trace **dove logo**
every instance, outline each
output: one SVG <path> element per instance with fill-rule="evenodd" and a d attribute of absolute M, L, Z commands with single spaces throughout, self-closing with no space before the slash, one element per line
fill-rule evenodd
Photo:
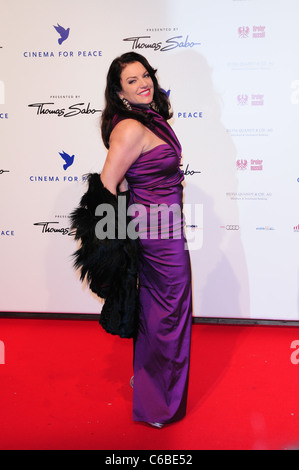
<path fill-rule="evenodd" d="M 170 95 L 171 90 L 165 91 L 167 90 L 163 89 L 161 90 L 166 94 L 169 99 Z"/>
<path fill-rule="evenodd" d="M 73 164 L 74 160 L 74 155 L 71 156 L 67 154 L 67 153 L 63 151 L 61 154 L 59 151 L 59 153 L 61 157 L 64 161 L 63 169 L 65 170 Z"/>
<path fill-rule="evenodd" d="M 60 36 L 58 39 L 58 42 L 60 46 L 69 36 L 70 28 L 65 29 L 57 23 L 57 26 L 54 26 L 55 29 Z"/>

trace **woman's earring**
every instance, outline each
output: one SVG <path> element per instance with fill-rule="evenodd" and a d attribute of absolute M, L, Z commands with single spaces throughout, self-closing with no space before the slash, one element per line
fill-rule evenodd
<path fill-rule="evenodd" d="M 157 111 L 157 107 L 154 101 L 152 101 L 149 106 L 152 110 Z"/>
<path fill-rule="evenodd" d="M 132 109 L 132 108 L 129 102 L 124 98 L 122 98 L 122 101 L 127 110 L 131 111 Z"/>

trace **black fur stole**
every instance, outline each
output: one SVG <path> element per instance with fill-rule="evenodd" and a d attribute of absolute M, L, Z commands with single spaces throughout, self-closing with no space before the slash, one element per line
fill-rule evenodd
<path fill-rule="evenodd" d="M 118 200 L 121 195 L 126 197 L 125 210 L 127 207 L 129 192 L 119 193 L 117 198 L 105 188 L 98 173 L 87 174 L 88 189 L 81 199 L 79 206 L 70 214 L 71 227 L 75 232 L 75 239 L 80 241 L 80 247 L 74 254 L 74 267 L 80 270 L 80 281 L 86 280 L 92 292 L 105 300 L 100 316 L 99 322 L 107 332 L 125 338 L 130 338 L 136 335 L 138 324 L 139 301 L 138 280 L 139 254 L 139 245 L 138 240 L 131 240 L 126 233 L 126 228 L 130 218 L 122 213 L 120 218 Z M 109 220 L 115 227 L 115 238 L 109 238 L 99 239 L 96 234 L 96 225 L 103 217 L 107 218 L 107 214 L 100 216 L 95 215 L 96 208 L 101 204 L 109 204 L 113 209 L 113 220 Z M 121 228 L 121 232 L 126 234 L 125 238 L 119 238 L 119 223 L 125 224 L 126 226 Z"/>

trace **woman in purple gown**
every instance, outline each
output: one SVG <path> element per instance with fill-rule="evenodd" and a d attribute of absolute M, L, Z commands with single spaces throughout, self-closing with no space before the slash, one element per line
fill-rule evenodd
<path fill-rule="evenodd" d="M 182 199 L 182 187 L 183 173 L 180 168 L 181 147 L 173 131 L 167 122 L 171 115 L 168 97 L 158 85 L 154 70 L 143 56 L 130 52 L 112 61 L 107 77 L 106 104 L 102 117 L 102 138 L 109 151 L 100 177 L 104 187 L 116 196 L 118 188 L 130 190 L 129 214 L 139 222 L 136 226 L 142 250 L 139 277 L 139 287 L 141 308 L 138 332 L 134 340 L 134 358 L 133 419 L 151 424 L 157 427 L 182 419 L 186 412 L 192 315 L 191 276 L 190 261 L 183 230 Z"/>

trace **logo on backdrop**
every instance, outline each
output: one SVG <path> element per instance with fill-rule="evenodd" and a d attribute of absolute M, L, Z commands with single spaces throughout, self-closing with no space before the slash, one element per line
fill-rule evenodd
<path fill-rule="evenodd" d="M 82 115 L 88 116 L 89 115 L 93 115 L 97 113 L 101 113 L 102 110 L 92 107 L 90 102 L 87 103 L 83 102 L 78 102 L 74 104 L 67 106 L 60 107 L 55 105 L 55 102 L 51 101 L 52 102 L 38 102 L 29 104 L 28 107 L 35 108 L 37 116 L 45 116 L 68 117 L 72 117 Z M 51 96 L 50 99 L 55 97 Z"/>
<path fill-rule="evenodd" d="M 9 170 L 0 169 L 0 175 L 4 174 L 2 173 L 7 173 L 11 171 Z"/>
<path fill-rule="evenodd" d="M 228 231 L 237 231 L 241 228 L 240 227 L 239 225 L 228 225 L 224 226 L 225 225 L 219 227 Z"/>
<path fill-rule="evenodd" d="M 75 57 L 80 58 L 87 58 L 102 57 L 102 51 L 91 46 L 87 49 L 71 50 L 63 50 L 59 49 L 43 50 L 38 49 L 34 50 L 27 50 L 23 51 L 23 57 L 27 59 L 29 58 L 34 59 L 47 59 L 56 57 L 61 58 L 67 59 L 71 59 Z M 56 27 L 54 24 L 53 27 L 56 32 L 56 36 L 58 44 L 58 47 L 65 43 L 69 38 L 70 31 L 70 27 L 61 26 L 58 22 Z M 59 37 L 57 39 L 57 33 Z"/>
<path fill-rule="evenodd" d="M 189 119 L 191 118 L 196 119 L 200 119 L 203 117 L 203 113 L 198 111 L 182 111 L 177 113 L 178 118 L 185 119 Z"/>
<path fill-rule="evenodd" d="M 64 28 L 58 24 L 56 25 L 58 26 L 54 26 L 55 29 L 59 35 L 60 36 L 58 40 L 59 45 L 61 45 L 69 36 L 70 28 L 64 29 L 66 28 Z"/>
<path fill-rule="evenodd" d="M 299 225 L 295 226 L 293 228 L 294 233 L 295 232 L 299 232 Z"/>
<path fill-rule="evenodd" d="M 232 201 L 240 200 L 245 201 L 254 201 L 252 200 L 259 201 L 265 201 L 269 200 L 272 196 L 272 192 L 255 192 L 251 191 L 253 192 L 226 192 L 226 197 L 230 199 Z"/>
<path fill-rule="evenodd" d="M 6 229 L 0 228 L 0 237 L 3 238 L 5 237 L 6 238 L 14 237 L 15 235 L 15 234 L 14 230 L 10 229 Z"/>
<path fill-rule="evenodd" d="M 73 231 L 71 231 L 69 227 L 63 227 L 59 226 L 60 222 L 56 221 L 46 221 L 42 222 L 38 222 L 32 224 L 35 226 L 37 226 L 41 227 L 41 233 L 46 234 L 58 234 L 71 236 L 75 234 L 74 233 Z"/>
<path fill-rule="evenodd" d="M 269 137 L 273 134 L 274 130 L 273 128 L 262 127 L 258 128 L 254 127 L 247 128 L 241 127 L 243 128 L 227 128 L 226 131 L 232 137 L 261 137 L 266 138 L 264 137 Z"/>
<path fill-rule="evenodd" d="M 241 160 L 237 160 L 236 165 L 238 170 L 239 170 L 243 171 L 247 169 L 247 164 L 248 164 L 247 160 L 245 160 L 239 159 Z"/>
<path fill-rule="evenodd" d="M 250 168 L 251 171 L 262 171 L 263 169 L 263 160 L 259 159 L 251 159 L 250 161 L 250 165 L 248 165 L 248 161 L 245 159 L 238 159 L 236 162 L 236 166 L 237 170 L 244 171 Z"/>
<path fill-rule="evenodd" d="M 170 88 L 167 92 L 165 89 L 161 88 L 162 91 L 166 94 L 169 99 L 171 91 Z"/>
<path fill-rule="evenodd" d="M 248 95 L 245 95 L 241 94 L 237 96 L 237 100 L 239 105 L 242 106 L 244 106 L 248 104 Z"/>
<path fill-rule="evenodd" d="M 243 26 L 238 28 L 238 33 L 240 38 L 247 38 L 249 37 L 250 29 L 248 26 Z"/>
<path fill-rule="evenodd" d="M 87 179 L 85 175 L 81 176 L 77 176 L 72 174 L 65 175 L 59 174 L 55 174 L 49 175 L 42 174 L 38 175 L 29 175 L 29 182 L 42 183 L 76 183 L 83 182 Z M 65 171 L 73 165 L 75 160 L 75 155 L 71 153 L 68 153 L 64 151 L 58 151 L 56 155 L 57 160 L 62 164 L 62 169 Z"/>
<path fill-rule="evenodd" d="M 64 170 L 68 170 L 66 169 L 73 164 L 74 160 L 74 155 L 71 156 L 67 154 L 67 153 L 63 151 L 61 154 L 59 151 L 59 154 L 64 161 L 63 168 Z"/>
<path fill-rule="evenodd" d="M 139 36 L 134 36 L 122 39 L 123 41 L 128 42 L 132 44 L 132 50 L 137 50 L 141 53 L 149 49 L 156 51 L 165 52 L 179 48 L 185 49 L 199 46 L 202 44 L 199 42 L 195 42 L 189 38 L 189 34 L 185 35 L 182 35 L 171 37 L 165 40 L 159 40 L 153 39 L 151 35 Z M 167 29 L 167 30 L 171 30 L 171 28 L 162 28 L 163 32 Z M 174 31 L 178 28 L 173 28 Z"/>
<path fill-rule="evenodd" d="M 261 231 L 274 231 L 275 229 L 274 227 L 270 226 L 259 226 L 261 227 L 256 227 L 256 230 Z"/>
<path fill-rule="evenodd" d="M 197 171 L 189 168 L 189 163 L 187 164 L 185 169 L 182 169 L 184 176 L 193 176 L 195 174 L 200 174 L 201 172 L 202 171 Z"/>
<path fill-rule="evenodd" d="M 250 98 L 249 95 L 245 94 L 240 94 L 238 95 L 237 96 L 237 102 L 239 106 L 244 106 L 248 105 L 255 106 L 263 106 L 264 104 L 264 95 L 262 94 L 251 94 Z"/>
<path fill-rule="evenodd" d="M 250 38 L 257 39 L 261 39 L 265 38 L 266 32 L 266 26 L 260 26 L 252 26 L 252 29 L 248 26 L 240 26 L 238 29 L 238 35 L 240 39 L 245 39 Z"/>

